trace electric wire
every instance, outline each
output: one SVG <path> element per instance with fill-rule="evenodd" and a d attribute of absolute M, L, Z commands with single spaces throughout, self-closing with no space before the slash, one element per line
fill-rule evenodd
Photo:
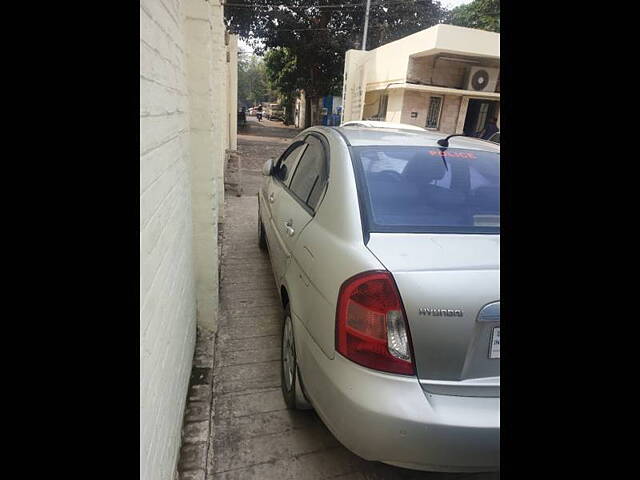
<path fill-rule="evenodd" d="M 306 10 L 313 9 L 326 9 L 349 8 L 356 8 L 365 7 L 367 3 L 349 4 L 348 3 L 342 4 L 320 5 L 307 5 L 309 6 L 299 5 L 273 4 L 243 3 L 232 3 L 222 2 L 221 5 L 236 8 L 275 8 L 282 7 L 290 9 L 302 9 Z M 380 6 L 384 7 L 390 5 L 394 5 L 410 3 L 421 3 L 427 0 L 392 0 L 390 1 L 371 2 L 371 6 Z"/>

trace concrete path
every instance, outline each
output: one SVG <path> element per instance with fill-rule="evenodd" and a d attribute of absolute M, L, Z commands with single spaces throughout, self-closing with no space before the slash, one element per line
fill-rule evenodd
<path fill-rule="evenodd" d="M 267 137 L 260 140 L 262 145 L 271 144 L 268 148 L 257 149 L 248 139 L 239 138 L 239 150 L 249 171 L 243 172 L 245 196 L 228 195 L 225 200 L 225 221 L 222 251 L 221 284 L 221 317 L 215 342 L 212 381 L 210 433 L 205 449 L 207 453 L 206 476 L 195 471 L 181 478 L 210 480 L 269 479 L 327 479 L 358 480 L 403 479 L 498 479 L 500 474 L 470 475 L 433 474 L 402 469 L 363 460 L 343 447 L 328 430 L 313 411 L 291 411 L 286 408 L 280 389 L 280 338 L 283 312 L 277 293 L 268 256 L 258 248 L 257 231 L 257 190 L 261 177 L 255 167 L 262 164 L 266 158 L 285 150 L 287 143 L 281 143 L 281 137 Z M 294 136 L 298 131 L 286 128 L 288 136 Z"/>

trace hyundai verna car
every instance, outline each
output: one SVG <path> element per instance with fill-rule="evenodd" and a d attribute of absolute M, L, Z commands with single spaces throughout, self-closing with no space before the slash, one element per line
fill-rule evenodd
<path fill-rule="evenodd" d="M 288 408 L 312 408 L 341 443 L 361 457 L 411 469 L 442 471 L 494 471 L 499 469 L 500 407 L 500 192 L 500 145 L 465 137 L 454 137 L 440 146 L 441 133 L 350 127 L 313 127 L 300 133 L 277 161 L 267 161 L 262 171 L 266 177 L 259 193 L 259 242 L 268 252 L 285 313 L 282 331 L 282 390 Z"/>

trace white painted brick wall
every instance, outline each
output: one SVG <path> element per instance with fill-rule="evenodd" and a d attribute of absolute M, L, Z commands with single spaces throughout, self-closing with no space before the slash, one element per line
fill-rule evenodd
<path fill-rule="evenodd" d="M 172 480 L 179 452 L 182 422 L 195 341 L 196 323 L 205 328 L 215 329 L 217 325 L 218 281 L 217 227 L 222 215 L 225 152 L 233 138 L 228 122 L 229 86 L 232 82 L 227 68 L 220 0 L 140 0 L 140 343 L 140 479 L 145 480 Z"/>
<path fill-rule="evenodd" d="M 182 421 L 195 341 L 196 319 L 196 282 L 193 263 L 193 228 L 191 203 L 189 106 L 185 54 L 184 16 L 182 2 L 177 0 L 141 0 L 140 5 L 140 367 L 140 479 L 145 480 L 171 480 L 175 470 L 180 443 Z"/>
<path fill-rule="evenodd" d="M 212 47 L 211 77 L 217 88 L 212 97 L 214 114 L 213 120 L 215 140 L 214 145 L 215 156 L 224 158 L 229 142 L 229 131 L 227 126 L 228 118 L 225 114 L 228 106 L 227 93 L 227 68 L 226 57 L 227 49 L 224 42 L 224 35 L 225 29 L 223 21 L 223 8 L 217 0 L 210 2 L 210 22 L 212 30 L 212 35 L 216 38 L 222 38 L 222 42 L 213 42 Z M 215 175 L 218 194 L 218 200 L 219 222 L 223 221 L 224 201 L 224 162 L 215 164 Z"/>

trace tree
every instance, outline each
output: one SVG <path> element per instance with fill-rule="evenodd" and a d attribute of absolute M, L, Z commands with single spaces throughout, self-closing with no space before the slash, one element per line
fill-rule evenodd
<path fill-rule="evenodd" d="M 266 74 L 266 69 L 263 59 L 252 54 L 248 59 L 239 55 L 238 66 L 238 102 L 244 106 L 254 105 L 263 101 L 268 101 L 272 99 L 273 93 L 269 91 Z"/>
<path fill-rule="evenodd" d="M 474 0 L 473 2 L 455 8 L 450 11 L 447 18 L 447 22 L 454 25 L 491 31 L 500 33 L 500 0 Z"/>
<path fill-rule="evenodd" d="M 299 75 L 296 56 L 287 47 L 280 47 L 268 50 L 265 55 L 265 63 L 267 80 L 271 89 L 278 92 L 285 107 L 285 124 L 289 124 L 293 123 L 293 104 L 298 86 L 300 82 L 298 76 Z"/>
<path fill-rule="evenodd" d="M 287 56 L 296 60 L 288 66 L 293 70 L 287 74 L 287 82 L 292 81 L 296 90 L 305 90 L 307 102 L 316 101 L 322 95 L 341 93 L 345 52 L 349 49 L 360 48 L 364 24 L 365 4 L 363 0 L 345 0 L 341 6 L 336 6 L 338 0 L 320 0 L 309 6 L 309 0 L 234 0 L 225 6 L 225 19 L 230 29 L 235 31 L 252 46 L 257 53 L 264 53 L 267 49 L 286 48 Z M 367 48 L 370 49 L 435 25 L 443 19 L 446 12 L 438 1 L 424 0 L 373 0 L 371 4 Z"/>

